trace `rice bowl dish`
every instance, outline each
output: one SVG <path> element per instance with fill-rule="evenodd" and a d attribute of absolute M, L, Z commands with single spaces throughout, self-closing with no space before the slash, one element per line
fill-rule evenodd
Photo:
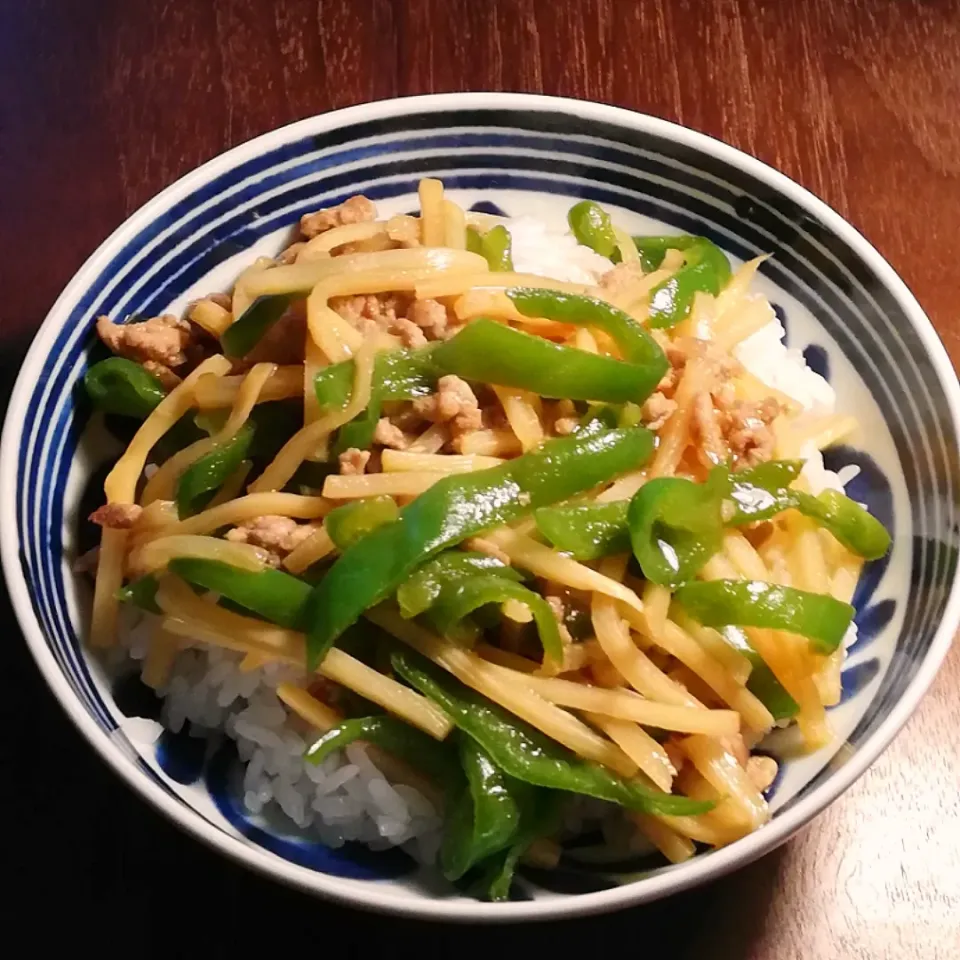
<path fill-rule="evenodd" d="M 80 538 L 66 546 L 82 605 L 96 584 L 87 649 L 120 708 L 113 742 L 185 786 L 195 776 L 169 763 L 174 743 L 218 772 L 207 819 L 221 813 L 252 841 L 324 872 L 335 861 L 298 859 L 313 844 L 353 859 L 359 843 L 391 865 L 392 849 L 423 865 L 429 896 L 499 900 L 573 891 L 572 868 L 593 875 L 580 896 L 585 910 L 609 902 L 607 878 L 653 891 L 737 861 L 727 851 L 763 849 L 797 817 L 781 817 L 845 739 L 856 747 L 864 706 L 885 681 L 866 646 L 913 614 L 887 598 L 904 569 L 905 489 L 896 471 L 883 478 L 895 443 L 866 392 L 852 392 L 845 359 L 833 348 L 807 347 L 794 302 L 765 279 L 784 251 L 774 243 L 737 257 L 696 233 L 644 224 L 601 201 L 531 202 L 510 189 L 477 191 L 427 178 L 419 192 L 368 202 L 361 191 L 296 211 L 300 232 L 239 246 L 207 281 L 134 315 L 109 309 L 96 328 L 107 349 L 93 354 L 83 377 L 95 412 L 81 445 L 107 463 L 73 507 Z M 120 692 L 137 677 L 158 696 L 140 709 Z M 94 524 L 104 532 L 99 552 L 92 552 Z M 490 905 L 507 917 L 523 904 Z"/>

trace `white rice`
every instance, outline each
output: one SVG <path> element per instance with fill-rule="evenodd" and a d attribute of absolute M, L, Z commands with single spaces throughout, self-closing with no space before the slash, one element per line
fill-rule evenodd
<path fill-rule="evenodd" d="M 241 655 L 217 648 L 196 648 L 180 653 L 163 690 L 162 725 L 143 718 L 128 718 L 121 728 L 135 745 L 151 746 L 165 728 L 177 734 L 189 723 L 191 736 L 214 738 L 224 733 L 235 741 L 239 758 L 243 762 L 242 801 L 249 814 L 278 824 L 278 813 L 300 832 L 336 849 L 348 841 L 357 841 L 376 849 L 399 845 L 422 863 L 434 862 L 439 845 L 441 818 L 431 802 L 412 786 L 390 782 L 373 761 L 366 746 L 356 742 L 317 765 L 302 759 L 309 739 L 291 719 L 275 691 L 277 684 L 297 677 L 296 669 L 272 664 L 246 673 L 239 669 Z M 134 615 L 136 621 L 126 633 L 128 653 L 133 660 L 143 660 L 154 619 L 148 615 Z"/>
<path fill-rule="evenodd" d="M 439 847 L 441 818 L 428 799 L 411 786 L 391 782 L 377 767 L 364 744 L 354 743 L 317 766 L 302 759 L 307 742 L 275 693 L 278 683 L 298 677 L 293 668 L 273 665 L 245 673 L 239 669 L 240 655 L 217 648 L 185 650 L 177 659 L 164 690 L 163 727 L 179 733 L 189 721 L 191 736 L 214 737 L 225 734 L 234 740 L 244 768 L 242 780 L 243 804 L 253 817 L 275 818 L 278 812 L 301 831 L 335 848 L 356 840 L 377 849 L 400 845 L 422 862 L 434 862 Z M 800 352 L 784 346 L 785 331 L 771 310 L 771 322 L 736 347 L 736 358 L 760 380 L 797 400 L 805 410 L 827 414 L 835 408 L 835 394 L 829 383 L 809 368 Z M 595 284 L 613 263 L 577 242 L 571 233 L 552 230 L 534 217 L 521 217 L 504 220 L 511 233 L 514 269 L 572 283 Z M 836 473 L 826 470 L 820 452 L 813 446 L 803 450 L 804 474 L 814 494 L 826 489 L 842 490 L 859 469 L 851 465 Z M 126 653 L 136 662 L 146 657 L 152 625 L 150 617 L 125 609 L 123 615 L 133 617 L 126 632 Z M 156 743 L 162 726 L 144 718 L 129 718 L 120 728 L 133 744 L 146 747 Z M 847 647 L 857 638 L 853 624 L 844 642 Z M 567 829 L 577 829 L 584 813 L 577 807 L 578 824 L 566 823 Z"/>

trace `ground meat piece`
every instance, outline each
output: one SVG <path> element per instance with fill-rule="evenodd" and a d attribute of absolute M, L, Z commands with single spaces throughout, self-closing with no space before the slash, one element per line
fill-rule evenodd
<path fill-rule="evenodd" d="M 147 360 L 142 365 L 145 370 L 157 378 L 163 386 L 168 392 L 172 390 L 182 382 L 180 377 L 168 367 L 155 361 Z"/>
<path fill-rule="evenodd" d="M 615 297 L 636 281 L 645 277 L 640 261 L 627 261 L 619 264 L 604 274 L 599 281 L 601 287 L 610 295 Z"/>
<path fill-rule="evenodd" d="M 447 375 L 440 378 L 437 393 L 414 401 L 414 408 L 422 417 L 436 423 L 450 423 L 455 435 L 479 429 L 483 426 L 483 417 L 476 397 L 470 387 L 465 381 L 454 375 Z"/>
<path fill-rule="evenodd" d="M 96 324 L 97 334 L 113 353 L 138 362 L 153 361 L 168 368 L 176 368 L 187 362 L 187 352 L 196 340 L 194 329 L 189 322 L 168 314 L 140 322 L 123 324 L 114 324 L 107 315 L 99 317 Z"/>
<path fill-rule="evenodd" d="M 337 206 L 320 210 L 302 217 L 300 223 L 300 230 L 304 237 L 311 238 L 338 226 L 356 223 L 372 221 L 376 219 L 376 208 L 372 201 L 361 195 L 356 195 Z"/>
<path fill-rule="evenodd" d="M 296 262 L 298 254 L 306 247 L 306 243 L 302 241 L 297 241 L 285 248 L 276 258 L 279 264 L 286 265 Z"/>
<path fill-rule="evenodd" d="M 579 420 L 575 417 L 562 417 L 555 420 L 553 429 L 555 434 L 559 436 L 566 436 L 572 434 L 578 426 Z"/>
<path fill-rule="evenodd" d="M 423 330 L 428 339 L 440 339 L 444 337 L 448 324 L 448 315 L 446 307 L 437 301 L 430 299 L 416 300 L 411 304 L 407 314 L 407 319 Z"/>
<path fill-rule="evenodd" d="M 427 344 L 427 339 L 420 327 L 405 316 L 410 300 L 395 294 L 371 294 L 330 299 L 330 307 L 366 335 L 381 331 L 398 336 L 406 347 L 419 347 Z"/>
<path fill-rule="evenodd" d="M 107 528 L 123 530 L 129 529 L 136 523 L 144 509 L 136 504 L 108 503 L 95 510 L 88 518 L 91 522 Z"/>
<path fill-rule="evenodd" d="M 747 775 L 757 789 L 762 792 L 768 789 L 774 781 L 778 772 L 778 764 L 773 758 L 765 756 L 751 756 L 747 761 L 745 768 Z"/>
<path fill-rule="evenodd" d="M 667 397 L 662 392 L 655 392 L 644 403 L 641 412 L 641 416 L 645 426 L 650 430 L 655 431 L 663 427 L 677 409 L 676 401 Z"/>
<path fill-rule="evenodd" d="M 421 246 L 419 221 L 414 217 L 406 215 L 399 215 L 391 218 L 387 225 L 387 234 L 388 238 L 406 248 Z"/>
<path fill-rule="evenodd" d="M 311 523 L 299 524 L 293 518 L 277 515 L 264 515 L 252 519 L 226 532 L 226 539 L 235 542 L 246 543 L 266 549 L 278 562 L 319 529 L 319 525 Z"/>
<path fill-rule="evenodd" d="M 409 446 L 410 440 L 404 432 L 387 417 L 383 417 L 378 421 L 373 438 L 373 442 L 396 450 L 402 450 Z"/>
<path fill-rule="evenodd" d="M 363 475 L 370 460 L 371 455 L 370 451 L 364 451 L 357 448 L 351 447 L 339 455 L 339 472 L 343 475 Z"/>
<path fill-rule="evenodd" d="M 735 459 L 735 468 L 746 468 L 768 460 L 774 455 L 775 437 L 771 425 L 780 412 L 780 405 L 771 397 L 758 403 L 743 401 L 726 402 L 720 405 L 719 417 L 725 432 L 730 450 Z"/>
<path fill-rule="evenodd" d="M 399 335 L 403 345 L 408 348 L 416 348 L 424 346 L 428 343 L 427 338 L 422 329 L 413 322 L 405 318 L 401 318 L 395 322 L 393 332 Z"/>

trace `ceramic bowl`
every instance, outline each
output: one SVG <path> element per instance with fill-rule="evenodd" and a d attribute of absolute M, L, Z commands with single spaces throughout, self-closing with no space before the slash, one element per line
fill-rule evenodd
<path fill-rule="evenodd" d="M 724 144 L 661 120 L 591 103 L 522 95 L 458 94 L 373 103 L 304 120 L 241 145 L 185 176 L 135 213 L 87 261 L 52 308 L 25 361 L 7 414 L 0 464 L 3 569 L 24 635 L 50 687 L 93 748 L 146 800 L 198 838 L 249 867 L 313 893 L 362 907 L 433 918 L 503 920 L 581 914 L 637 904 L 716 878 L 776 847 L 839 796 L 873 762 L 913 711 L 942 660 L 958 623 L 957 566 L 960 390 L 945 351 L 913 296 L 880 255 L 839 215 L 781 174 Z M 416 210 L 416 182 L 423 176 L 441 177 L 455 199 L 467 208 L 540 216 L 558 227 L 575 198 L 599 200 L 632 232 L 681 232 L 708 235 L 737 262 L 770 252 L 756 280 L 786 325 L 789 341 L 835 388 L 840 408 L 855 412 L 863 428 L 852 443 L 827 451 L 828 468 L 857 463 L 861 472 L 848 491 L 893 530 L 894 546 L 888 557 L 867 566 L 856 593 L 858 640 L 844 666 L 842 703 L 829 712 L 837 742 L 813 756 L 788 761 L 771 791 L 772 822 L 727 848 L 667 868 L 630 860 L 587 867 L 569 850 L 556 871 L 524 871 L 510 903 L 488 904 L 466 899 L 432 878 L 405 856 L 348 848 L 335 851 L 244 813 L 229 751 L 205 752 L 202 740 L 166 735 L 153 745 L 139 740 L 126 720 L 157 708 L 135 685 L 114 683 L 81 644 L 88 588 L 71 573 L 85 491 L 107 451 L 84 434 L 90 410 L 76 387 L 89 360 L 95 317 L 177 312 L 201 293 L 226 287 L 253 256 L 278 252 L 300 215 L 362 191 L 388 213 Z"/>

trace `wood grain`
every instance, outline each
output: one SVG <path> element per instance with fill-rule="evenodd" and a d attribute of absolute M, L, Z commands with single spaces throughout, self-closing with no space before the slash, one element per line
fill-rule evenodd
<path fill-rule="evenodd" d="M 44 0 L 0 0 L 0 329 L 4 386 L 8 386 L 20 351 L 67 280 L 91 251 L 123 218 L 172 180 L 231 145 L 296 118 L 370 99 L 418 93 L 483 89 L 535 91 L 601 100 L 675 120 L 740 147 L 781 169 L 833 205 L 878 247 L 918 295 L 956 363 L 960 361 L 960 323 L 956 311 L 960 208 L 960 3 L 931 0 L 465 0 Z M 955 649 L 914 719 L 876 765 L 828 812 L 781 850 L 711 887 L 613 917 L 524 929 L 459 930 L 357 916 L 274 886 L 216 858 L 139 804 L 98 764 L 56 709 L 19 642 L 7 667 L 14 687 L 1 701 L 5 772 L 15 771 L 25 788 L 3 811 L 23 828 L 5 863 L 26 902 L 65 890 L 61 911 L 81 910 L 115 926 L 171 906 L 169 887 L 203 891 L 222 918 L 250 917 L 260 927 L 284 924 L 305 938 L 331 924 L 364 933 L 345 937 L 348 957 L 413 942 L 430 956 L 461 952 L 467 935 L 485 950 L 582 952 L 600 943 L 667 949 L 674 958 L 946 960 L 960 956 L 960 654 Z M 20 733 L 25 715 L 58 754 L 58 781 Z M 177 922 L 154 924 L 143 952 L 181 943 Z M 217 946 L 243 935 L 233 921 L 217 927 Z M 42 944 L 57 939 L 57 923 L 36 932 Z M 13 633 L 9 610 L 0 620 Z"/>

